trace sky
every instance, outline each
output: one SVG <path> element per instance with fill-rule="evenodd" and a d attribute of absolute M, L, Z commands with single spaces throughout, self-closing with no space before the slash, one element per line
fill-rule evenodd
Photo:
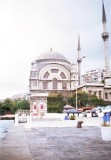
<path fill-rule="evenodd" d="M 103 32 L 102 21 L 102 0 L 0 0 L 0 64 L 0 99 L 9 98 L 17 94 L 30 92 L 28 86 L 31 66 L 31 62 L 42 53 L 50 50 L 51 46 L 55 52 L 56 51 L 64 55 L 68 60 L 76 62 L 77 58 L 77 52 L 78 34 L 80 35 L 81 51 L 81 57 L 85 56 L 82 62 L 82 74 L 86 71 L 98 68 L 104 68 L 104 62 L 103 41 L 101 37 L 101 33 Z M 104 2 L 107 20 L 107 31 L 111 34 L 111 0 L 104 0 Z M 109 53 L 111 58 L 111 36 L 109 39 Z"/>

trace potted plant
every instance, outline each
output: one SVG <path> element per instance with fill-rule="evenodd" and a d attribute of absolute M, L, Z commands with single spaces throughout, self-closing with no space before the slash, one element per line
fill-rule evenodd
<path fill-rule="evenodd" d="M 75 115 L 71 115 L 70 118 L 70 120 L 75 120 Z"/>

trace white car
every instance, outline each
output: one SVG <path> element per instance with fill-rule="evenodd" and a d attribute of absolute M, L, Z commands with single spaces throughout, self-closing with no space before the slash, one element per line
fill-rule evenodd
<path fill-rule="evenodd" d="M 101 111 L 104 113 L 111 112 L 111 105 L 107 105 L 109 106 L 106 106 L 104 110 Z"/>

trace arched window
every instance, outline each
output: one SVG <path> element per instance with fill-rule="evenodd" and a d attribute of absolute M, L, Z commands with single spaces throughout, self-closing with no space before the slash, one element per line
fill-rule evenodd
<path fill-rule="evenodd" d="M 102 91 L 101 90 L 97 91 L 99 92 L 99 98 L 101 98 Z"/>
<path fill-rule="evenodd" d="M 50 73 L 46 72 L 43 77 L 44 78 L 48 78 L 49 74 Z"/>
<path fill-rule="evenodd" d="M 89 92 L 89 96 L 90 94 L 91 96 L 92 90 L 87 91 Z"/>
<path fill-rule="evenodd" d="M 62 79 L 66 79 L 66 77 L 64 73 L 62 71 L 60 75 Z"/>
<path fill-rule="evenodd" d="M 53 86 L 51 87 L 55 90 L 57 90 L 57 88 L 58 80 L 55 78 L 54 77 L 52 84 Z"/>

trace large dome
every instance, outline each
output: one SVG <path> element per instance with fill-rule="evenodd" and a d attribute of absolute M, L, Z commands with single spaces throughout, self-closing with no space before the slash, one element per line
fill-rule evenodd
<path fill-rule="evenodd" d="M 50 50 L 50 51 L 42 53 L 42 54 L 37 57 L 37 60 L 42 59 L 61 59 L 66 60 L 66 58 L 60 53 Z"/>

